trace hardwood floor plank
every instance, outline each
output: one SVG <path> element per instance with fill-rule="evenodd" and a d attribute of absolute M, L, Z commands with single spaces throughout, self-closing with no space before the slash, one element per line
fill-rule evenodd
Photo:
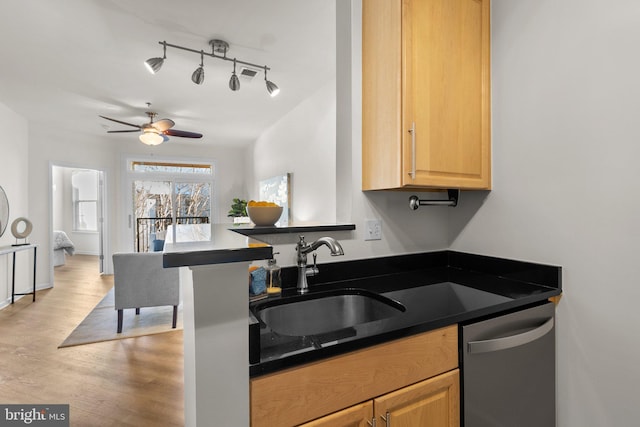
<path fill-rule="evenodd" d="M 35 304 L 28 298 L 22 298 L 0 311 L 0 404 L 69 403 L 71 426 L 184 426 L 183 375 L 183 331 L 173 331 L 165 333 L 58 349 L 57 347 L 100 301 L 113 285 L 113 276 L 99 276 L 97 257 L 76 255 L 67 259 L 67 265 L 55 268 L 55 284 L 53 289 L 38 291 Z"/>

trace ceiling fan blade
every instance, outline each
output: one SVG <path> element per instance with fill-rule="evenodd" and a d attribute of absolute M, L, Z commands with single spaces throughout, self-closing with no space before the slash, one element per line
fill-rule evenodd
<path fill-rule="evenodd" d="M 152 123 L 152 126 L 158 130 L 158 131 L 163 132 L 171 128 L 175 125 L 174 121 L 165 118 Z"/>
<path fill-rule="evenodd" d="M 184 131 L 172 129 L 170 129 L 163 132 L 162 133 L 166 135 L 173 136 L 191 138 L 201 138 L 203 135 L 199 133 Z"/>
<path fill-rule="evenodd" d="M 121 130 L 107 131 L 107 133 L 125 133 L 136 132 L 140 132 L 140 131 L 136 129 L 137 130 Z"/>
<path fill-rule="evenodd" d="M 142 128 L 139 125 L 133 124 L 126 122 L 103 116 L 100 115 L 99 117 L 121 124 L 130 126 L 135 127 L 138 129 Z"/>

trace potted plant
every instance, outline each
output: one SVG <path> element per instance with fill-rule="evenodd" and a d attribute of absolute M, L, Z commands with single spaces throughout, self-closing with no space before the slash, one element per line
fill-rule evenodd
<path fill-rule="evenodd" d="M 239 224 L 250 223 L 250 219 L 249 219 L 246 208 L 248 202 L 244 199 L 234 198 L 227 216 L 233 218 L 234 224 Z"/>

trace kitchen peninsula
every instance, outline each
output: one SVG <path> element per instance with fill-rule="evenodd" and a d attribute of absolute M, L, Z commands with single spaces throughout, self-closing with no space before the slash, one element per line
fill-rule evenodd
<path fill-rule="evenodd" d="M 248 297 L 247 278 L 248 267 L 252 261 L 270 259 L 273 255 L 272 247 L 253 238 L 239 233 L 255 234 L 257 227 L 237 228 L 230 230 L 228 224 L 207 225 L 202 228 L 194 228 L 177 236 L 168 233 L 164 251 L 163 262 L 164 268 L 187 267 L 181 268 L 180 275 L 183 295 L 184 337 L 184 364 L 185 426 L 208 425 L 249 426 L 248 315 Z M 315 225 L 311 226 L 288 227 L 286 232 L 320 231 L 355 229 L 353 225 Z M 283 229 L 260 228 L 260 233 L 285 232 Z"/>
<path fill-rule="evenodd" d="M 329 357 L 344 355 L 399 339 L 409 339 L 442 328 L 450 328 L 491 316 L 503 315 L 542 304 L 559 296 L 562 292 L 560 267 L 444 250 L 435 252 L 398 255 L 380 258 L 339 262 L 321 265 L 321 281 L 314 281 L 315 290 L 307 297 L 316 299 L 321 292 L 354 289 L 358 293 L 373 292 L 401 303 L 402 313 L 348 328 L 351 333 L 325 340 L 320 335 L 313 337 L 317 345 L 306 347 L 304 337 L 282 337 L 286 345 L 280 345 L 268 322 L 259 333 L 265 337 L 259 361 L 249 365 L 248 312 L 247 270 L 251 261 L 272 258 L 272 246 L 231 231 L 225 225 L 213 225 L 203 241 L 180 242 L 165 244 L 164 267 L 182 267 L 180 274 L 184 297 L 185 421 L 187 425 L 226 425 L 249 426 L 251 413 L 250 386 L 269 381 L 269 375 L 323 361 Z M 251 304 L 251 310 L 259 317 L 262 309 L 300 300 L 294 289 L 296 267 L 284 267 L 283 272 L 283 294 L 281 298 Z M 329 412 L 320 407 L 312 416 L 305 405 L 295 424 Z M 255 416 L 266 421 L 266 415 L 257 410 Z M 298 228 L 293 233 L 306 231 Z M 290 409 L 290 399 L 285 399 Z"/>
<path fill-rule="evenodd" d="M 247 282 L 247 272 L 251 261 L 272 258 L 271 246 L 228 230 L 228 225 L 213 225 L 207 228 L 205 233 L 191 237 L 191 241 L 168 238 L 164 251 L 163 261 L 164 267 L 189 267 L 180 269 L 180 279 L 183 295 L 185 425 L 189 427 L 209 425 L 249 426 L 248 319 L 248 288 L 241 285 Z"/>

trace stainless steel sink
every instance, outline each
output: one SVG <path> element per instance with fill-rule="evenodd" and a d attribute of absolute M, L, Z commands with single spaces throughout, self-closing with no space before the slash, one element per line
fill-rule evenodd
<path fill-rule="evenodd" d="M 304 336 L 317 335 L 387 318 L 400 314 L 406 310 L 401 303 L 369 291 L 358 289 L 343 289 L 341 290 L 315 293 L 272 301 L 261 302 L 255 305 L 253 309 L 254 313 L 259 320 L 278 334 L 292 336 Z"/>

